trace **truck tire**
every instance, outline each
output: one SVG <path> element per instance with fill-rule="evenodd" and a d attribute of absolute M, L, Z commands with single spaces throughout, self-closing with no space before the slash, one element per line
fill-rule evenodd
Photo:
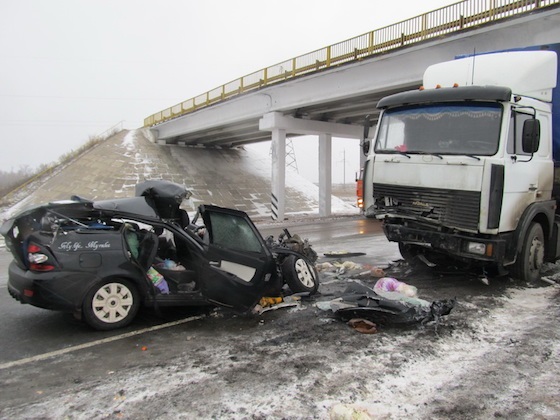
<path fill-rule="evenodd" d="M 540 224 L 533 222 L 529 227 L 523 241 L 522 249 L 518 254 L 512 271 L 513 276 L 521 280 L 532 283 L 537 281 L 540 277 L 540 271 L 544 261 L 545 248 L 544 247 L 544 237 L 543 230 Z"/>
<path fill-rule="evenodd" d="M 398 242 L 398 245 L 399 251 L 404 260 L 411 263 L 417 261 L 416 257 L 422 252 L 422 250 L 419 246 L 415 245 L 407 244 L 402 242 Z"/>
<path fill-rule="evenodd" d="M 424 247 L 418 245 L 399 242 L 398 245 L 400 254 L 403 258 L 410 266 L 415 267 L 417 266 L 422 267 L 427 265 L 425 261 L 431 258 L 433 253 L 430 253 L 428 249 Z"/>

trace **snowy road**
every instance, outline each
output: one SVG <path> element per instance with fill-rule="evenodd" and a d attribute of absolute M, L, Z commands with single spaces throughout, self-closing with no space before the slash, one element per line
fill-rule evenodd
<path fill-rule="evenodd" d="M 468 273 L 414 270 L 401 263 L 392 263 L 400 257 L 395 245 L 387 243 L 375 224 L 352 219 L 290 228 L 291 232 L 310 238 L 323 261 L 334 261 L 323 256 L 326 251 L 358 251 L 366 254 L 349 259 L 356 263 L 387 267 L 387 273 L 418 287 L 420 297 L 430 300 L 457 297 L 458 304 L 436 329 L 434 325 L 408 328 L 379 328 L 378 334 L 362 335 L 308 301 L 298 307 L 267 312 L 258 317 L 241 317 L 219 310 L 196 319 L 193 312 L 170 312 L 164 320 L 146 312 L 132 329 L 111 334 L 94 332 L 62 315 L 23 306 L 11 301 L 5 289 L 5 275 L 0 275 L 0 304 L 3 318 L 0 353 L 0 418 L 89 419 L 93 418 L 232 419 L 384 418 L 443 419 L 488 418 L 551 419 L 560 417 L 560 375 L 559 286 L 545 282 L 530 286 L 507 278 L 491 279 L 488 285 Z M 353 276 L 322 273 L 321 300 L 330 300 L 340 294 Z M 44 359 L 32 357 L 59 351 Z M 162 328 L 138 333 L 141 328 Z M 560 270 L 552 266 L 549 277 Z M 6 259 L 1 254 L 2 271 Z M 363 417 L 349 417 L 357 412 Z M 265 236 L 269 227 L 261 228 Z"/>

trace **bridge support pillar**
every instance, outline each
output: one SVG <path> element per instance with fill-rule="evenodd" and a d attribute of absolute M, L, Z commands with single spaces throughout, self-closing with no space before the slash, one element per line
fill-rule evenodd
<path fill-rule="evenodd" d="M 149 129 L 145 131 L 146 135 L 147 138 L 153 143 L 158 144 L 159 132 L 157 129 Z"/>
<path fill-rule="evenodd" d="M 271 207 L 272 219 L 277 220 L 284 220 L 285 212 L 285 171 L 286 149 L 286 130 L 276 128 L 272 130 L 272 151 L 271 198 Z"/>
<path fill-rule="evenodd" d="M 319 216 L 324 217 L 330 216 L 332 211 L 331 209 L 332 179 L 332 138 L 331 134 L 324 133 L 319 135 L 319 205 Z"/>

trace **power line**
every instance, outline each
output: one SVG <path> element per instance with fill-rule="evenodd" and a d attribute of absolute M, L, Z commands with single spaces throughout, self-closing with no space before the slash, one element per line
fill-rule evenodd
<path fill-rule="evenodd" d="M 93 126 L 105 125 L 113 123 L 113 121 L 0 121 L 0 125 L 9 126 L 53 126 L 76 125 L 95 125 Z"/>
<path fill-rule="evenodd" d="M 61 99 L 92 100 L 113 100 L 136 101 L 176 101 L 176 99 L 164 98 L 136 98 L 114 97 L 75 97 L 71 96 L 45 95 L 22 95 L 4 94 L 0 94 L 0 97 L 15 98 L 21 98 L 44 99 Z"/>

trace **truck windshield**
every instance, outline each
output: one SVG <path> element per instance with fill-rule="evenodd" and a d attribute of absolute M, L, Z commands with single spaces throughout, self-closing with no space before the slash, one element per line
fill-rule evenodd
<path fill-rule="evenodd" d="M 381 153 L 430 154 L 439 155 L 494 155 L 498 148 L 502 110 L 500 104 L 476 103 L 471 102 L 416 106 L 391 109 L 385 111 L 381 120 L 374 151 Z"/>

